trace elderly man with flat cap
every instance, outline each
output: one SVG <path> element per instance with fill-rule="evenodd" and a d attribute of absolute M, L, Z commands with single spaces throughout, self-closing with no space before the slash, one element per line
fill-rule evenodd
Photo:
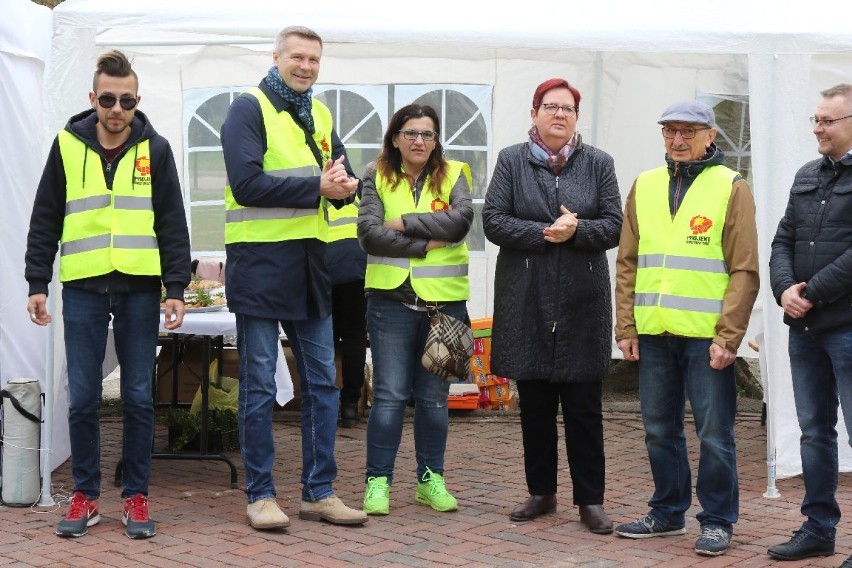
<path fill-rule="evenodd" d="M 638 361 L 641 409 L 655 491 L 649 502 L 650 511 L 642 518 L 615 528 L 619 536 L 636 539 L 685 534 L 685 514 L 692 502 L 691 473 L 684 430 L 685 401 L 689 399 L 700 446 L 696 492 L 701 507 L 697 517 L 701 530 L 695 544 L 695 552 L 709 557 L 724 554 L 730 546 L 734 524 L 738 519 L 738 483 L 734 430 L 736 407 L 735 356 L 746 330 L 759 285 L 757 236 L 754 198 L 743 176 L 725 166 L 724 153 L 715 145 L 714 110 L 699 101 L 687 100 L 670 105 L 660 118 L 667 165 L 639 174 L 627 198 L 616 264 L 616 339 L 626 361 Z"/>

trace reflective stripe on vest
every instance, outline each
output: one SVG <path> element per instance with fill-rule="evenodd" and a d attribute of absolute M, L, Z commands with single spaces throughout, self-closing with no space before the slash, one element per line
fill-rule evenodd
<path fill-rule="evenodd" d="M 307 238 L 328 239 L 328 224 L 325 210 L 328 202 L 322 197 L 318 207 L 309 209 L 276 207 L 245 207 L 238 204 L 233 196 L 230 183 L 225 186 L 225 244 L 241 242 L 274 242 Z M 321 171 L 311 150 L 305 142 L 305 133 L 286 110 L 279 113 L 260 89 L 253 88 L 240 95 L 254 97 L 260 105 L 266 137 L 266 151 L 263 157 L 263 169 L 266 174 L 281 178 L 319 176 Z M 316 129 L 313 137 L 325 160 L 330 159 L 332 120 L 330 112 L 319 100 L 313 99 L 312 112 Z"/>
<path fill-rule="evenodd" d="M 327 207 L 329 229 L 328 242 L 333 242 L 346 239 L 353 239 L 357 238 L 357 227 L 358 209 L 360 201 L 356 198 L 355 202 L 338 209 L 331 206 Z"/>
<path fill-rule="evenodd" d="M 730 280 L 722 246 L 722 236 L 733 182 L 738 173 L 723 166 L 713 166 L 704 170 L 690 186 L 675 217 L 671 217 L 669 203 L 669 172 L 664 166 L 641 174 L 636 183 L 636 210 L 640 236 L 634 302 L 634 314 L 638 333 L 657 335 L 666 332 L 681 336 L 709 338 L 715 336 L 715 327 L 722 310 L 724 296 Z"/>
<path fill-rule="evenodd" d="M 150 149 L 148 139 L 127 149 L 115 166 L 112 190 L 107 187 L 100 156 L 70 132 L 61 131 L 58 138 L 66 179 L 66 193 L 65 216 L 60 244 L 60 278 L 62 282 L 104 275 L 116 270 L 125 274 L 159 276 L 161 272 L 158 244 L 154 230 L 154 216 L 151 192 L 151 172 Z"/>
<path fill-rule="evenodd" d="M 455 247 L 443 247 L 431 250 L 422 258 L 368 256 L 365 287 L 369 288 L 392 290 L 398 288 L 409 277 L 413 289 L 419 298 L 426 301 L 459 301 L 469 299 L 468 261 L 469 257 L 467 246 L 463 243 Z M 449 160 L 447 173 L 438 198 L 433 195 L 429 186 L 429 177 L 425 180 L 419 203 L 415 205 L 407 182 L 400 183 L 396 190 L 390 190 L 390 184 L 380 174 L 376 173 L 376 190 L 384 206 L 384 221 L 396 219 L 407 213 L 432 213 L 448 206 L 451 192 L 460 175 L 464 175 L 472 188 L 472 180 L 469 167 L 466 163 Z"/>

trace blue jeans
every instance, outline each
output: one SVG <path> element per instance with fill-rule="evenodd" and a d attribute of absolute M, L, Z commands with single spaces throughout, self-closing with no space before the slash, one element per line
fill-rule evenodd
<path fill-rule="evenodd" d="M 65 345 L 68 375 L 69 411 L 69 428 L 73 477 L 76 490 L 91 498 L 99 498 L 101 485 L 99 411 L 102 392 L 103 366 L 110 316 L 112 315 L 116 353 L 120 367 L 120 388 L 123 410 L 123 433 L 122 462 L 123 498 L 148 494 L 154 426 L 152 384 L 159 329 L 159 291 L 102 294 L 66 287 L 62 289 Z"/>
<path fill-rule="evenodd" d="M 841 516 L 840 509 L 835 497 L 838 481 L 838 437 L 836 429 L 838 403 L 842 405 L 847 431 L 852 433 L 852 326 L 823 332 L 809 334 L 793 328 L 789 332 L 789 348 L 794 396 L 799 425 L 801 430 L 800 447 L 805 493 L 800 512 L 807 517 L 801 529 L 818 538 L 829 541 L 835 541 L 835 528 Z"/>
<path fill-rule="evenodd" d="M 301 399 L 302 471 L 302 500 L 311 502 L 320 500 L 333 494 L 332 484 L 337 474 L 334 452 L 339 396 L 339 392 L 335 385 L 336 374 L 332 330 L 332 320 L 329 316 L 299 321 L 285 320 L 280 322 L 286 334 L 296 360 L 300 381 Z M 275 452 L 272 430 L 272 414 L 275 402 L 276 387 L 274 376 L 278 353 L 279 331 L 279 320 L 236 314 L 240 368 L 238 415 L 241 448 L 246 478 L 246 491 L 249 503 L 276 496 L 272 474 Z"/>
<path fill-rule="evenodd" d="M 652 517 L 666 524 L 681 526 L 685 523 L 685 513 L 691 505 L 691 474 L 684 429 L 685 401 L 689 398 L 700 447 L 696 492 L 702 511 L 696 515 L 701 525 L 714 525 L 730 529 L 738 519 L 739 494 L 735 444 L 736 384 L 734 366 L 730 365 L 721 371 L 709 367 L 711 339 L 640 335 L 639 340 L 639 373 L 641 410 L 646 434 L 645 440 L 656 491 L 649 502 Z"/>
<path fill-rule="evenodd" d="M 426 370 L 421 362 L 429 326 L 428 313 L 410 309 L 401 303 L 372 295 L 368 298 L 367 321 L 372 355 L 374 398 L 368 421 L 366 472 L 367 477 L 386 476 L 392 483 L 395 460 L 401 439 L 405 409 L 412 397 L 414 401 L 414 442 L 418 482 L 428 468 L 436 473 L 443 474 L 448 427 L 448 412 L 447 399 L 450 383 Z M 445 313 L 463 321 L 466 314 L 465 301 L 447 303 L 441 310 Z"/>

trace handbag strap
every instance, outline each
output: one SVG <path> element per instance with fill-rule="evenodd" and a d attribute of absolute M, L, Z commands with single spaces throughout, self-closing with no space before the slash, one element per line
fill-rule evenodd
<path fill-rule="evenodd" d="M 427 312 L 429 317 L 433 323 L 437 323 L 436 319 L 440 313 L 439 308 L 439 304 L 434 301 L 426 301 Z"/>

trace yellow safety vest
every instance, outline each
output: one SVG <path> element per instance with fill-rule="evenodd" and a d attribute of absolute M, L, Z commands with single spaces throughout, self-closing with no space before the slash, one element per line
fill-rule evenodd
<path fill-rule="evenodd" d="M 398 288 L 408 277 L 417 296 L 426 301 L 460 301 L 469 299 L 468 252 L 467 245 L 463 243 L 455 247 L 444 247 L 431 250 L 422 258 L 368 256 L 365 284 L 365 288 L 392 290 Z M 376 190 L 384 206 L 384 221 L 395 219 L 407 213 L 430 213 L 449 206 L 450 193 L 462 172 L 472 188 L 472 178 L 468 164 L 456 161 L 448 161 L 448 172 L 442 185 L 439 197 L 434 197 L 428 188 L 429 178 L 425 181 L 419 203 L 415 205 L 412 192 L 408 190 L 407 184 L 401 184 L 395 191 L 391 191 L 390 184 L 380 173 L 376 173 Z"/>
<path fill-rule="evenodd" d="M 328 238 L 329 243 L 346 239 L 357 239 L 357 228 L 358 208 L 361 201 L 356 197 L 355 202 L 338 209 L 331 206 L 327 207 L 329 229 Z"/>
<path fill-rule="evenodd" d="M 100 157 L 81 140 L 69 132 L 64 130 L 59 133 L 58 138 L 66 179 L 66 203 L 60 251 L 60 281 L 64 282 L 103 275 L 115 271 L 131 275 L 159 276 L 161 272 L 159 249 L 154 227 L 154 216 L 151 193 L 151 166 L 149 142 L 145 140 L 128 149 L 117 165 L 111 191 L 107 186 Z"/>
<path fill-rule="evenodd" d="M 231 187 L 228 183 L 225 188 L 225 207 L 226 211 L 225 240 L 226 244 L 242 242 L 274 242 L 310 238 L 315 238 L 325 241 L 328 237 L 328 224 L 325 216 L 327 201 L 322 197 L 318 207 L 307 209 L 276 207 L 245 207 L 238 204 L 233 197 Z M 305 142 L 305 133 L 286 110 L 278 113 L 265 94 L 258 88 L 251 88 L 241 96 L 252 96 L 259 101 L 266 134 L 267 149 L 263 157 L 263 169 L 266 174 L 278 177 L 296 177 L 319 176 L 321 172 L 313 153 Z M 331 155 L 332 116 L 326 106 L 314 98 L 312 106 L 312 114 L 316 128 L 313 136 L 325 162 Z"/>
<path fill-rule="evenodd" d="M 712 338 L 715 334 L 715 327 L 721 313 L 723 300 L 730 279 L 722 246 L 722 237 L 733 181 L 739 173 L 720 165 L 707 168 L 694 180 L 674 218 L 670 215 L 669 198 L 669 176 L 666 166 L 640 174 L 636 184 L 635 195 L 639 234 L 638 260 L 634 304 L 634 315 L 638 333 L 657 335 L 665 332 L 684 337 Z"/>

